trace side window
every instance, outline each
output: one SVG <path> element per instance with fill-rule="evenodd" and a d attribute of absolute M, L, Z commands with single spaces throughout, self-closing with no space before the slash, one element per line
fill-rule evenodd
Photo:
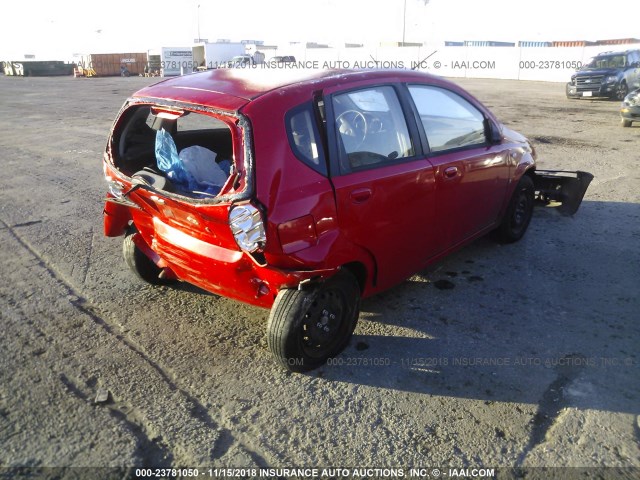
<path fill-rule="evenodd" d="M 297 158 L 317 172 L 327 177 L 327 166 L 323 155 L 319 132 L 317 128 L 311 103 L 309 103 L 288 112 L 285 118 L 287 134 L 291 148 Z"/>
<path fill-rule="evenodd" d="M 410 157 L 415 154 L 404 115 L 395 91 L 392 86 L 380 86 L 334 95 L 332 99 L 340 159 L 341 170 L 343 173 L 375 165 L 387 165 L 395 160 Z"/>
<path fill-rule="evenodd" d="M 428 86 L 410 86 L 409 90 L 416 106 L 432 152 L 437 152 L 483 144 L 486 142 L 484 123 L 484 117 L 481 112 L 466 100 L 453 92 L 441 88 Z"/>

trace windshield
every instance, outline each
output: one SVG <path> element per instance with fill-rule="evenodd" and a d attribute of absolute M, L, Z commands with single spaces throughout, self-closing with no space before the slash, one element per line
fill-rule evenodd
<path fill-rule="evenodd" d="M 625 67 L 625 54 L 620 54 L 618 55 L 613 55 L 599 56 L 592 58 L 586 66 L 587 69 L 599 69 L 620 68 Z"/>

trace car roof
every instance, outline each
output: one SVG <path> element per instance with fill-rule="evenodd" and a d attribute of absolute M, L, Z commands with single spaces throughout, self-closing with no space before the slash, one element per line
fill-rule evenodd
<path fill-rule="evenodd" d="M 349 83 L 371 79 L 394 81 L 418 81 L 433 80 L 436 84 L 443 79 L 425 73 L 408 70 L 341 70 L 271 69 L 258 67 L 259 68 L 218 69 L 171 78 L 142 89 L 133 95 L 139 98 L 155 98 L 209 106 L 234 111 L 263 95 L 275 90 L 283 89 L 282 93 L 286 94 L 286 87 L 295 84 L 297 88 L 307 87 L 315 91 L 342 83 Z"/>

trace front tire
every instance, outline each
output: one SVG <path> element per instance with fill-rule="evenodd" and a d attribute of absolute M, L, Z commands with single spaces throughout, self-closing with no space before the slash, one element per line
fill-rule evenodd
<path fill-rule="evenodd" d="M 504 217 L 501 224 L 496 231 L 498 240 L 504 243 L 512 243 L 521 239 L 525 233 L 531 220 L 533 213 L 535 194 L 535 187 L 532 179 L 528 176 L 524 175 L 519 182 L 513 194 Z"/>
<path fill-rule="evenodd" d="M 629 91 L 627 84 L 625 82 L 621 82 L 619 86 L 618 86 L 616 90 L 615 99 L 621 101 L 626 97 Z"/>
<path fill-rule="evenodd" d="M 323 365 L 328 359 L 340 353 L 347 345 L 354 331 L 359 314 L 360 290 L 357 280 L 350 272 L 343 270 L 324 282 L 308 290 L 285 289 L 280 291 L 271 310 L 267 327 L 267 339 L 268 345 L 277 362 L 289 371 L 296 372 L 308 371 Z"/>
<path fill-rule="evenodd" d="M 621 126 L 626 128 L 631 127 L 632 123 L 632 121 L 622 118 L 620 124 L 621 122 Z"/>

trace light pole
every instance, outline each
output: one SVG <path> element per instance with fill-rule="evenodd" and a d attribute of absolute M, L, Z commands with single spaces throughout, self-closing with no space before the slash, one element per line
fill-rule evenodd
<path fill-rule="evenodd" d="M 200 4 L 198 4 L 197 7 L 197 20 L 198 38 L 198 39 L 199 44 L 201 40 L 200 29 Z"/>
<path fill-rule="evenodd" d="M 405 42 L 406 22 L 406 6 L 407 2 L 408 1 L 404 0 L 403 15 L 403 27 L 402 42 L 402 46 L 404 46 Z"/>
<path fill-rule="evenodd" d="M 403 28 L 402 41 L 402 45 L 403 47 L 405 43 L 406 25 L 406 16 L 407 0 L 404 0 L 403 9 Z M 423 0 L 424 2 L 425 8 L 430 2 L 430 0 Z"/>

